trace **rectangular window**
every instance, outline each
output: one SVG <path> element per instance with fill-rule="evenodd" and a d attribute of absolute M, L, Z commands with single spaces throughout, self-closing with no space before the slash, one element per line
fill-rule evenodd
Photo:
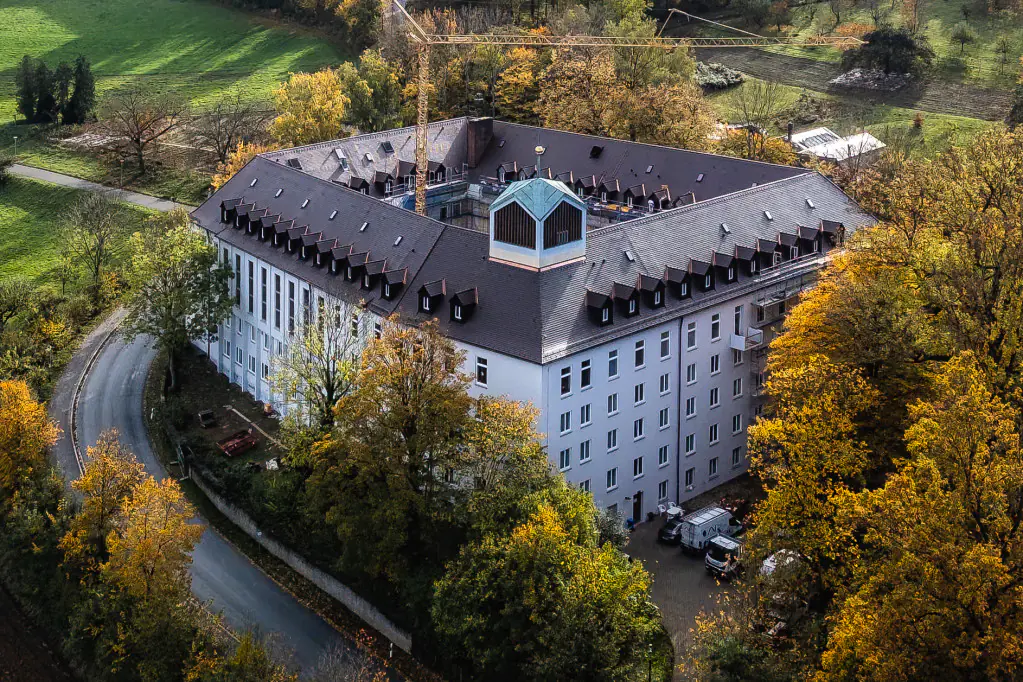
<path fill-rule="evenodd" d="M 756 306 L 756 313 L 755 318 L 757 323 L 763 322 L 765 318 L 765 311 L 763 306 Z"/>
<path fill-rule="evenodd" d="M 571 467 L 571 448 L 567 448 L 560 451 L 559 456 L 559 471 L 565 471 Z"/>
<path fill-rule="evenodd" d="M 303 287 L 301 291 L 302 307 L 302 322 L 304 326 L 309 325 L 311 320 L 311 302 L 309 289 Z"/>
<path fill-rule="evenodd" d="M 487 387 L 488 375 L 488 366 L 487 359 L 482 357 L 476 357 L 476 383 L 483 387 Z"/>
<path fill-rule="evenodd" d="M 695 468 L 688 468 L 685 472 L 684 479 L 686 488 L 691 489 L 693 485 L 694 480 Z"/>
<path fill-rule="evenodd" d="M 263 332 L 262 337 L 262 343 L 264 350 L 269 351 L 270 349 L 270 335 Z"/>
<path fill-rule="evenodd" d="M 687 385 L 694 384 L 697 380 L 697 367 L 695 363 L 687 364 L 686 373 L 686 381 Z"/>
<path fill-rule="evenodd" d="M 613 429 L 607 432 L 607 449 L 609 452 L 618 449 L 618 444 L 617 429 Z"/>
<path fill-rule="evenodd" d="M 560 415 L 560 432 L 563 434 L 569 432 L 571 429 L 571 412 L 565 412 Z"/>
<path fill-rule="evenodd" d="M 740 305 L 734 307 L 734 335 L 743 335 L 742 330 L 742 319 L 743 307 Z"/>
<path fill-rule="evenodd" d="M 267 363 L 261 363 L 262 378 L 266 381 L 269 377 L 269 367 Z"/>
<path fill-rule="evenodd" d="M 733 366 L 738 366 L 743 364 L 743 351 L 739 350 L 733 350 Z"/>
<path fill-rule="evenodd" d="M 294 331 L 295 327 L 295 286 L 294 282 L 288 282 L 288 332 L 290 333 Z"/>
<path fill-rule="evenodd" d="M 231 348 L 230 341 L 224 341 L 223 346 L 224 355 L 230 357 L 231 353 Z"/>
<path fill-rule="evenodd" d="M 561 378 L 560 390 L 562 397 L 571 394 L 571 367 L 563 367 L 560 372 Z"/>
<path fill-rule="evenodd" d="M 613 393 L 608 396 L 607 401 L 607 411 L 608 417 L 618 413 L 618 393 Z"/>
<path fill-rule="evenodd" d="M 697 328 L 697 323 L 694 321 L 687 324 L 687 350 L 694 350 L 697 346 L 697 338 L 696 334 Z"/>
<path fill-rule="evenodd" d="M 242 275 L 241 256 L 236 254 L 235 261 L 235 301 L 239 308 L 241 304 L 242 286 Z"/>
<path fill-rule="evenodd" d="M 669 427 L 669 408 L 665 407 L 660 410 L 658 420 L 659 429 L 663 429 Z"/>
<path fill-rule="evenodd" d="M 256 358 L 252 355 L 248 355 L 248 371 L 254 374 L 256 371 Z"/>
<path fill-rule="evenodd" d="M 281 326 L 281 278 L 279 274 L 275 274 L 274 279 L 275 283 L 274 304 L 274 327 L 279 330 Z"/>
<path fill-rule="evenodd" d="M 267 319 L 267 294 L 268 296 L 267 288 L 268 272 L 265 267 L 261 267 L 261 312 L 260 319 L 265 322 Z"/>
<path fill-rule="evenodd" d="M 590 492 L 590 481 L 591 480 L 587 479 L 579 483 L 579 489 L 584 492 Z"/>
<path fill-rule="evenodd" d="M 660 358 L 663 359 L 670 357 L 670 331 L 663 331 L 660 336 Z"/>
<path fill-rule="evenodd" d="M 580 377 L 580 388 L 585 389 L 591 387 L 591 364 L 590 360 L 585 360 L 581 362 Z"/>
<path fill-rule="evenodd" d="M 719 389 L 715 387 L 710 390 L 709 404 L 711 408 L 719 406 Z"/>
<path fill-rule="evenodd" d="M 742 417 L 741 413 L 733 416 L 732 421 L 732 434 L 739 434 L 742 430 Z"/>
<path fill-rule="evenodd" d="M 668 495 L 668 481 L 664 480 L 659 483 L 658 488 L 658 500 L 663 501 L 667 499 Z"/>
<path fill-rule="evenodd" d="M 690 433 L 686 435 L 685 440 L 685 455 L 691 455 L 695 453 L 696 446 L 695 445 L 695 434 Z"/>
<path fill-rule="evenodd" d="M 712 375 L 716 374 L 720 372 L 720 357 L 718 353 L 710 357 L 710 374 Z"/>
<path fill-rule="evenodd" d="M 742 460 L 743 447 L 735 447 L 732 451 L 732 466 L 737 467 L 741 464 Z"/>
<path fill-rule="evenodd" d="M 608 376 L 610 380 L 618 377 L 618 350 L 610 350 L 608 356 Z"/>
<path fill-rule="evenodd" d="M 658 450 L 658 466 L 661 467 L 665 466 L 669 464 L 669 446 L 665 445 L 666 446 L 661 446 Z"/>
<path fill-rule="evenodd" d="M 579 462 L 584 463 L 589 461 L 591 456 L 590 453 L 590 440 L 585 440 L 580 443 L 579 452 Z"/>
<path fill-rule="evenodd" d="M 634 420 L 634 440 L 638 440 L 644 437 L 644 421 L 643 417 L 638 419 Z"/>
<path fill-rule="evenodd" d="M 711 318 L 711 341 L 716 341 L 720 339 L 720 315 L 715 313 Z"/>
<path fill-rule="evenodd" d="M 696 412 L 695 397 L 689 397 L 686 401 L 685 412 L 687 419 L 695 416 Z"/>
<path fill-rule="evenodd" d="M 708 466 L 708 473 L 710 477 L 716 477 L 718 470 L 718 459 L 719 458 L 715 457 L 710 459 Z"/>
<path fill-rule="evenodd" d="M 607 470 L 606 479 L 606 489 L 609 491 L 617 488 L 617 467 Z"/>
<path fill-rule="evenodd" d="M 643 456 L 634 458 L 633 464 L 633 475 L 634 479 L 644 476 L 644 467 Z"/>
<path fill-rule="evenodd" d="M 670 390 L 670 374 L 666 373 L 660 376 L 659 381 L 659 391 L 660 395 L 666 395 Z"/>
<path fill-rule="evenodd" d="M 251 343 L 255 344 L 256 340 L 256 329 L 251 323 L 247 323 L 247 327 L 249 332 L 249 338 Z"/>
<path fill-rule="evenodd" d="M 743 392 L 742 379 L 743 378 L 739 377 L 733 380 L 733 398 L 737 397 L 741 397 Z"/>
<path fill-rule="evenodd" d="M 645 364 L 645 342 L 641 340 L 635 342 L 635 347 L 634 364 L 635 368 L 642 368 Z"/>
<path fill-rule="evenodd" d="M 588 426 L 591 422 L 591 404 L 586 404 L 580 407 L 580 426 Z"/>
<path fill-rule="evenodd" d="M 634 386 L 634 404 L 638 405 L 645 402 L 645 383 L 639 383 Z"/>
<path fill-rule="evenodd" d="M 243 350 L 240 346 L 236 347 L 235 360 L 236 364 L 240 366 L 243 365 L 243 359 L 244 355 Z"/>
<path fill-rule="evenodd" d="M 718 424 L 712 424 L 709 428 L 709 444 L 712 445 L 716 444 L 718 441 Z"/>
<path fill-rule="evenodd" d="M 254 314 L 254 297 L 255 293 L 254 278 L 254 264 L 252 261 L 248 261 L 248 310 L 249 314 Z"/>
<path fill-rule="evenodd" d="M 350 334 L 353 339 L 358 339 L 360 334 L 360 316 L 357 310 L 353 310 L 351 315 L 350 324 Z"/>

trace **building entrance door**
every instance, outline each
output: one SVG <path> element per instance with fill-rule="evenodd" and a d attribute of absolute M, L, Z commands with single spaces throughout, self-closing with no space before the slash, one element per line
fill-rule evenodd
<path fill-rule="evenodd" d="M 634 495 L 632 517 L 635 523 L 638 523 L 642 521 L 642 500 L 643 492 L 638 492 Z"/>

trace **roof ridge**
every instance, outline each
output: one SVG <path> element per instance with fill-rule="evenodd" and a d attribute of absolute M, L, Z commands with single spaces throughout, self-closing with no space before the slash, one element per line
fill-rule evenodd
<path fill-rule="evenodd" d="M 371 139 L 382 136 L 409 131 L 415 131 L 418 126 L 413 125 L 381 131 L 358 133 L 342 138 L 335 138 L 331 140 L 268 151 L 256 155 L 267 159 L 272 155 L 292 151 L 313 151 L 327 147 L 333 148 L 346 141 L 355 138 Z M 453 122 L 466 120 L 470 117 L 464 116 L 446 119 L 429 123 L 428 128 Z"/>

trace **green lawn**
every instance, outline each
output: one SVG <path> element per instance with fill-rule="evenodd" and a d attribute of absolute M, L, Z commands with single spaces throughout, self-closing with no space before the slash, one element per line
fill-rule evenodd
<path fill-rule="evenodd" d="M 5 0 L 0 7 L 0 123 L 14 117 L 13 78 L 17 64 L 25 53 L 46 60 L 53 68 L 61 58 L 70 61 L 82 53 L 90 59 L 96 74 L 99 94 L 141 76 L 155 89 L 180 93 L 197 106 L 225 92 L 239 92 L 254 100 L 269 99 L 270 90 L 291 71 L 309 70 L 340 61 L 343 55 L 322 37 L 302 27 L 277 25 L 242 11 L 221 7 L 205 0 Z"/>
<path fill-rule="evenodd" d="M 920 31 L 928 40 L 936 55 L 935 65 L 938 75 L 952 80 L 968 82 L 987 87 L 1006 87 L 1015 82 L 1020 57 L 1023 52 L 1023 16 L 1014 17 L 1010 14 L 985 14 L 977 11 L 977 4 L 968 0 L 920 0 Z M 808 37 L 819 34 L 834 34 L 836 28 L 833 14 L 825 1 L 792 7 L 792 26 L 785 26 L 781 34 Z M 792 48 L 776 47 L 769 50 L 822 61 L 839 61 L 842 52 L 831 48 Z M 842 24 L 874 24 L 865 2 L 842 12 Z M 976 35 L 976 42 L 967 46 L 961 55 L 959 43 L 952 44 L 949 37 L 959 23 L 967 23 Z M 763 35 L 778 35 L 774 27 L 757 28 L 746 25 L 735 19 L 724 22 Z M 1011 47 L 1006 63 L 1002 64 L 1002 56 L 995 51 L 1000 37 L 1008 37 Z M 703 35 L 733 35 L 718 29 L 699 27 Z M 889 21 L 896 26 L 903 25 L 902 19 L 897 10 L 889 14 Z M 971 9 L 969 20 L 965 20 L 961 12 L 964 5 Z M 887 9 L 892 5 L 882 0 L 881 5 Z M 961 59 L 964 69 L 957 62 Z"/>
<path fill-rule="evenodd" d="M 6 186 L 0 189 L 0 278 L 19 274 L 31 278 L 38 284 L 58 285 L 54 274 L 59 262 L 60 238 L 60 215 L 82 195 L 79 191 L 15 176 Z M 125 205 L 126 224 L 129 228 L 140 223 L 147 214 L 143 209 Z"/>
<path fill-rule="evenodd" d="M 920 156 L 931 156 L 947 147 L 954 140 L 962 141 L 990 129 L 995 123 L 965 117 L 928 113 L 924 114 L 923 125 L 918 129 L 913 129 L 913 121 L 917 111 L 885 105 L 865 103 L 862 99 L 852 96 L 835 96 L 814 92 L 810 94 L 828 103 L 828 114 L 821 121 L 798 125 L 797 130 L 826 125 L 839 134 L 849 134 L 865 129 L 883 141 L 899 130 L 910 130 L 915 153 Z M 725 120 L 736 119 L 737 115 L 732 100 L 734 90 L 710 93 L 707 97 L 716 117 Z M 803 91 L 799 88 L 779 85 L 779 109 L 783 110 L 793 106 Z M 770 133 L 778 135 L 785 133 L 785 124 L 791 111 L 781 111 Z"/>

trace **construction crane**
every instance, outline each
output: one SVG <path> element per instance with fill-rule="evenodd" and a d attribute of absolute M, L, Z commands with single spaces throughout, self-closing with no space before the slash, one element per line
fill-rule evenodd
<path fill-rule="evenodd" d="M 418 98 L 417 103 L 415 208 L 417 213 L 426 215 L 426 190 L 428 162 L 428 116 L 431 48 L 435 45 L 469 46 L 488 45 L 535 47 L 657 48 L 666 50 L 707 47 L 757 47 L 780 46 L 807 47 L 827 46 L 836 47 L 856 47 L 864 42 L 854 37 L 817 35 L 805 38 L 793 37 L 767 37 L 753 34 L 676 10 L 687 17 L 711 23 L 744 34 L 736 37 L 716 38 L 690 37 L 661 37 L 660 32 L 653 38 L 579 35 L 557 36 L 531 33 L 522 35 L 500 34 L 439 34 L 429 33 L 411 17 L 398 0 L 393 0 L 398 12 L 406 20 L 409 40 L 416 46 L 418 65 Z"/>

